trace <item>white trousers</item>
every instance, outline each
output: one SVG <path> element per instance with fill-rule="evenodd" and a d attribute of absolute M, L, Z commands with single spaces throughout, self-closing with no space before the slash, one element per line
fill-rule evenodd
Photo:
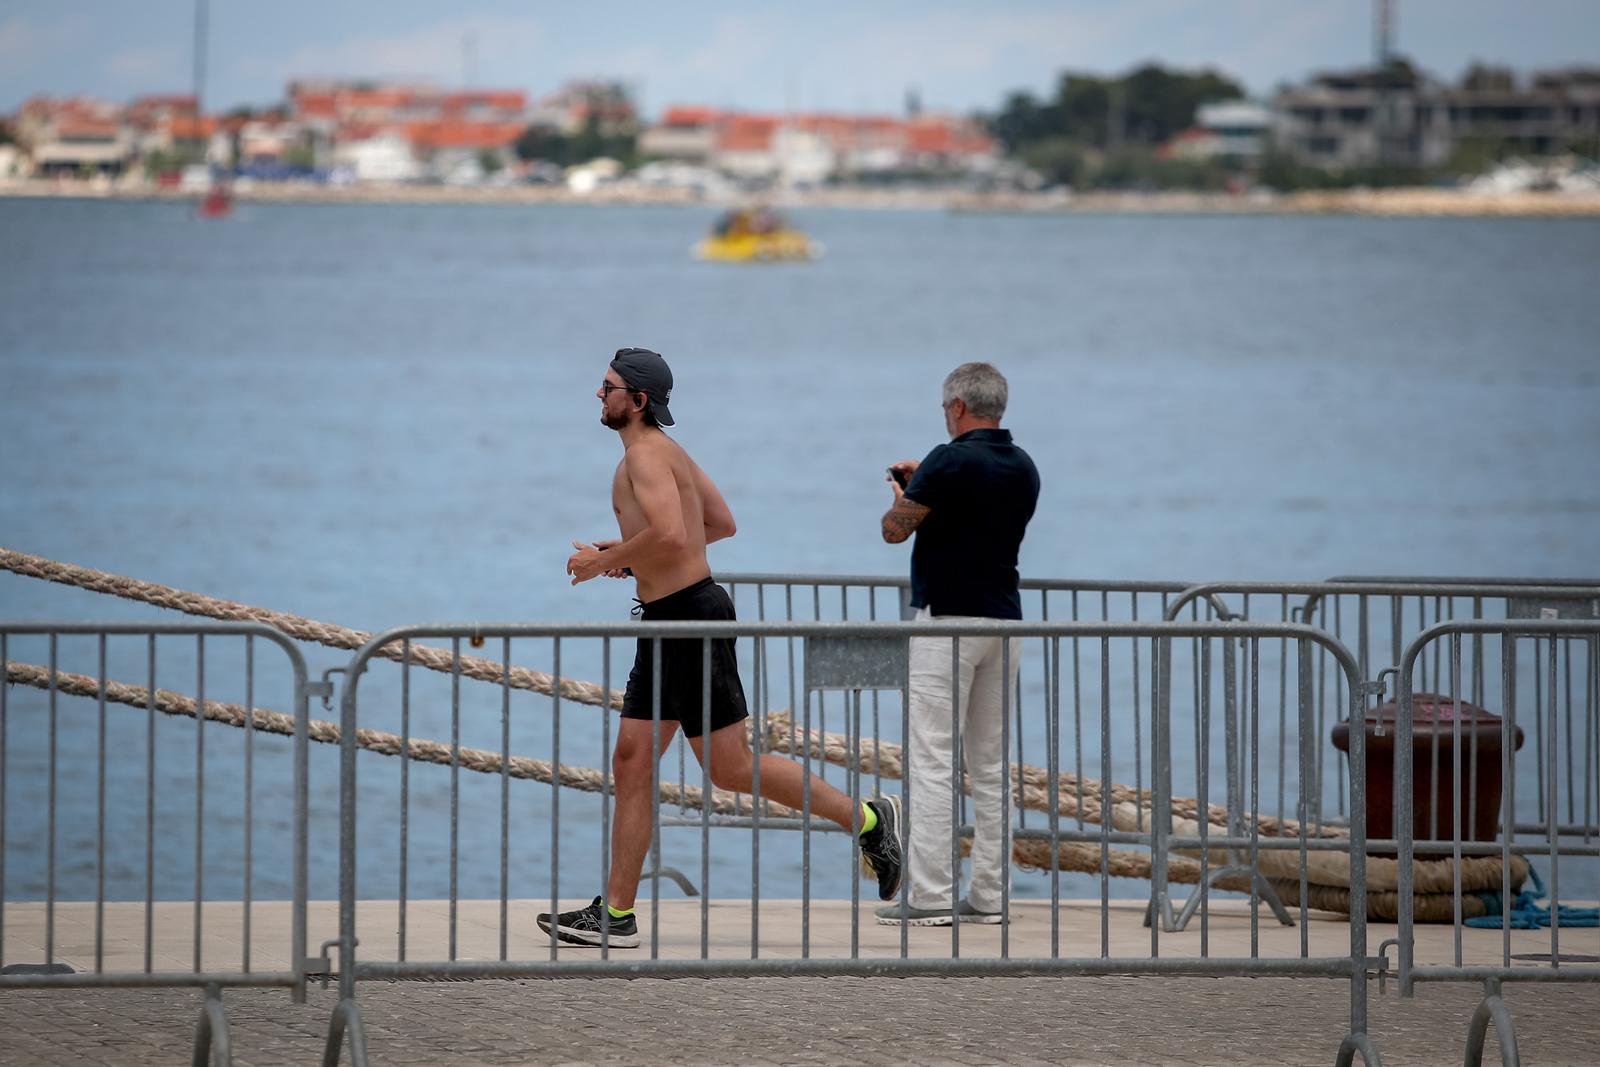
<path fill-rule="evenodd" d="M 960 744 L 972 789 L 971 813 L 976 831 L 971 854 L 972 876 L 967 898 L 978 911 L 1000 912 L 1007 858 L 1002 854 L 1002 828 L 1010 817 L 1010 793 L 1002 779 L 1004 691 L 1014 690 L 1023 648 L 1021 639 L 1010 640 L 1009 676 L 1004 676 L 1003 638 L 965 637 L 959 640 L 959 672 L 954 671 L 951 638 L 910 638 L 910 717 L 909 906 L 921 909 L 949 909 L 958 890 L 952 854 L 952 802 L 958 783 L 952 781 L 955 753 L 952 710 L 958 696 Z M 929 621 L 931 615 L 925 607 L 918 612 L 916 621 Z M 939 621 L 965 621 L 966 617 L 940 616 Z"/>

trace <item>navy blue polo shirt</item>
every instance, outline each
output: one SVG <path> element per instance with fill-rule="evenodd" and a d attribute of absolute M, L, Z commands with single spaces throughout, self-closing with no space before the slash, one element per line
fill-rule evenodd
<path fill-rule="evenodd" d="M 905 490 L 905 496 L 931 510 L 916 530 L 911 563 L 911 606 L 927 607 L 934 616 L 970 616 L 1004 619 L 1022 619 L 1017 561 L 1026 526 L 1034 513 L 1040 488 L 1039 474 L 1029 456 L 1014 444 L 1009 430 L 982 428 L 963 433 L 947 444 L 935 447 L 918 467 Z"/>

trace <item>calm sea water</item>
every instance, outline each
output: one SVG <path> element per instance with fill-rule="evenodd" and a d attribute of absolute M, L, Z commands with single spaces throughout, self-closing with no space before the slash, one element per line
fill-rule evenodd
<path fill-rule="evenodd" d="M 621 452 L 591 396 L 614 348 L 653 346 L 673 364 L 678 438 L 723 487 L 741 532 L 713 552 L 719 570 L 900 573 L 907 553 L 877 538 L 888 462 L 921 455 L 942 438 L 939 381 L 959 361 L 991 359 L 1011 381 L 1008 424 L 1042 470 L 1044 493 L 1022 554 L 1025 574 L 1053 577 L 1312 580 L 1341 573 L 1587 576 L 1600 571 L 1600 221 L 978 215 L 814 210 L 795 216 L 829 251 L 821 263 L 751 268 L 695 263 L 687 252 L 715 215 L 710 208 L 244 205 L 227 221 L 198 221 L 184 204 L 0 201 L 0 545 L 368 630 L 423 620 L 625 619 L 630 594 L 620 582 L 570 587 L 561 572 L 571 539 L 610 536 L 609 476 Z M 21 688 L 11 693 L 6 896 L 39 895 L 44 698 Z M 113 894 L 142 894 L 145 725 L 141 713 L 112 711 L 110 808 L 134 821 L 111 839 Z M 153 610 L 0 574 L 0 618 L 157 618 Z M 240 743 L 222 726 L 208 731 L 206 856 L 236 859 L 238 778 L 224 772 Z M 597 808 L 572 798 L 563 803 L 562 892 L 586 895 L 596 876 Z M 333 753 L 314 754 L 314 893 L 333 893 Z M 193 802 L 194 729 L 165 722 L 156 745 L 175 814 Z M 173 813 L 158 844 L 158 894 L 192 893 L 192 826 Z M 94 767 L 71 761 L 60 773 L 67 834 L 92 833 Z M 419 834 L 441 848 L 447 834 L 448 775 L 418 769 Z M 470 786 L 461 823 L 482 848 L 497 848 L 498 786 Z M 547 838 L 514 850 L 513 894 L 548 894 Z M 256 839 L 258 894 L 282 892 L 282 838 L 263 826 Z M 62 744 L 94 745 L 92 703 L 63 704 Z M 373 844 L 372 892 L 393 880 L 393 841 Z M 93 863 L 60 871 L 58 893 L 92 894 Z M 463 893 L 495 893 L 498 868 L 481 862 L 464 875 Z M 283 803 L 281 776 L 264 767 L 256 784 L 262 812 Z M 112 676 L 142 684 L 142 652 L 117 648 Z M 780 837 L 768 895 L 795 894 Z M 240 672 L 217 665 L 210 684 L 240 700 Z M 418 871 L 412 895 L 441 891 L 441 865 Z M 498 746 L 498 697 L 485 721 L 464 727 Z M 549 791 L 512 798 L 542 820 Z M 432 709 L 421 726 L 447 737 L 448 710 Z M 817 891 L 849 894 L 837 864 Z M 374 775 L 369 795 L 392 801 L 395 785 Z M 193 691 L 186 665 L 160 684 Z M 12 658 L 42 662 L 43 651 L 16 644 Z M 563 751 L 569 762 L 598 766 L 597 753 Z M 92 648 L 62 653 L 92 672 Z M 204 892 L 237 897 L 220 875 Z M 309 650 L 318 669 L 343 659 Z"/>

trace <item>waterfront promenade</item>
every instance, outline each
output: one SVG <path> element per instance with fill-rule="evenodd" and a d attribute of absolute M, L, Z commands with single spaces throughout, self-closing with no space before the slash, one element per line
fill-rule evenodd
<path fill-rule="evenodd" d="M 1144 901 L 1113 898 L 1103 930 L 1099 900 L 1062 900 L 1055 954 L 1067 959 L 1151 957 L 1151 932 L 1143 925 Z M 1207 924 L 1197 914 L 1183 932 L 1160 934 L 1160 957 L 1247 959 L 1253 952 L 1248 900 L 1221 893 L 1212 899 Z M 187 972 L 194 966 L 194 903 L 167 900 L 153 906 L 153 970 Z M 244 970 L 242 905 L 229 901 L 207 901 L 202 910 L 202 963 L 207 970 Z M 143 970 L 144 904 L 110 901 L 105 905 L 104 970 L 126 972 Z M 406 906 L 404 959 L 415 961 L 450 959 L 448 900 L 412 900 Z M 69 901 L 55 905 L 54 959 L 82 972 L 95 968 L 95 904 Z M 257 971 L 287 969 L 290 911 L 287 902 L 271 901 L 252 905 L 249 965 Z M 709 959 L 751 959 L 752 918 L 749 900 L 718 900 L 706 908 Z M 455 957 L 466 961 L 500 958 L 499 901 L 459 900 Z M 675 897 L 661 899 L 659 957 L 676 960 L 701 958 L 702 901 Z M 766 960 L 802 958 L 801 901 L 777 899 L 760 902 L 759 957 Z M 400 912 L 395 901 L 360 901 L 356 914 L 361 959 L 390 962 L 400 958 Z M 1016 900 L 1005 950 L 1014 958 L 1051 958 L 1052 927 L 1048 900 Z M 812 900 L 809 954 L 814 958 L 849 958 L 852 938 L 849 900 Z M 6 963 L 44 959 L 45 905 L 11 902 L 4 909 Z M 533 916 L 550 908 L 549 900 L 512 900 L 507 905 L 506 959 L 540 961 L 550 958 L 549 937 L 536 927 Z M 1349 955 L 1349 927 L 1343 915 L 1311 911 L 1304 930 L 1308 956 L 1328 958 Z M 1279 925 L 1263 903 L 1255 929 L 1256 955 L 1263 959 L 1300 958 L 1302 929 Z M 861 958 L 897 958 L 900 953 L 900 929 L 877 925 L 871 913 L 878 901 L 863 900 L 858 934 Z M 1419 964 L 1448 964 L 1454 955 L 1450 924 L 1417 924 L 1416 957 Z M 1463 931 L 1463 964 L 1499 964 L 1502 947 L 1501 930 L 1468 928 Z M 1001 927 L 963 924 L 959 932 L 960 955 L 974 959 L 1002 955 Z M 953 954 L 949 927 L 911 928 L 906 953 L 916 958 L 948 958 Z M 338 936 L 337 901 L 310 901 L 306 912 L 310 947 Z M 1549 930 L 1512 930 L 1512 956 L 1548 954 Z M 618 960 L 648 960 L 651 928 L 648 887 L 639 904 L 643 949 L 613 951 Z M 1600 953 L 1600 940 L 1589 930 L 1562 931 L 1562 952 Z M 1368 955 L 1398 933 L 1396 924 L 1373 921 L 1368 926 Z M 595 949 L 562 946 L 562 958 L 596 959 Z M 588 901 L 561 900 L 563 911 Z M 1189 887 L 1178 886 L 1180 904 Z"/>
<path fill-rule="evenodd" d="M 1343 982 L 1268 978 L 1075 977 L 1071 978 L 813 978 L 366 982 L 359 994 L 372 1065 L 682 1065 L 686 1067 L 981 1065 L 1329 1065 L 1348 1026 L 1348 986 Z M 198 991 L 16 991 L 0 994 L 0 1066 L 50 1067 L 85 1064 L 150 1065 L 186 1062 L 201 1001 Z M 1414 1000 L 1401 1000 L 1392 982 L 1383 995 L 1371 984 L 1370 1034 L 1387 1067 L 1461 1065 L 1467 1024 L 1481 996 L 1476 986 L 1422 985 Z M 317 1064 L 337 990 L 311 988 L 306 1005 L 294 1006 L 282 990 L 243 990 L 224 993 L 236 1066 L 245 1067 Z M 1594 986 L 1508 986 L 1503 996 L 1515 1018 L 1523 1064 L 1544 1066 L 1589 1064 L 1600 1039 Z M 1491 1036 L 1484 1063 L 1500 1062 Z"/>
<path fill-rule="evenodd" d="M 977 193 L 945 189 L 832 187 L 736 195 L 727 205 L 757 200 L 787 209 L 827 208 L 1059 214 L 1199 215 L 1337 215 L 1391 217 L 1499 217 L 1526 218 L 1600 217 L 1600 193 L 1481 193 L 1424 187 L 1240 194 L 1187 192 Z M 620 183 L 577 193 L 561 185 L 456 186 L 433 184 L 335 185 L 287 182 L 238 182 L 232 191 L 239 202 L 302 203 L 664 205 L 725 202 L 705 199 L 692 189 Z M 145 183 L 117 184 L 108 181 L 0 180 L 0 197 L 81 198 L 111 200 L 195 200 L 198 193 Z"/>
<path fill-rule="evenodd" d="M 1341 980 L 1264 978 L 1055 977 L 958 979 L 833 978 L 526 980 L 364 982 L 359 995 L 373 1064 L 986 1064 L 1329 1064 L 1348 1024 L 1348 985 Z M 11 990 L 0 996 L 0 1064 L 167 1063 L 186 1055 L 201 997 L 195 990 Z M 1478 987 L 1421 985 L 1415 1000 L 1401 1001 L 1392 982 L 1382 994 L 1370 988 L 1371 1033 L 1386 1064 L 1460 1064 L 1468 1020 L 1480 997 Z M 282 990 L 230 990 L 224 994 L 237 1064 L 314 1063 L 336 995 L 313 985 L 306 1006 L 294 1006 Z M 1583 1063 L 1600 1040 L 1594 986 L 1507 985 L 1505 996 L 1515 1018 L 1525 1064 Z M 143 904 L 108 903 L 105 914 L 105 966 L 118 970 L 142 968 Z M 192 963 L 192 903 L 162 902 L 154 914 L 156 968 L 187 970 Z M 57 904 L 55 956 L 82 970 L 94 966 L 94 904 Z M 204 964 L 227 969 L 240 963 L 240 904 L 214 901 L 204 906 Z M 456 952 L 466 960 L 499 956 L 499 902 L 462 901 Z M 288 942 L 288 907 L 279 901 L 253 906 L 251 965 L 258 970 L 281 966 Z M 1246 901 L 1219 897 L 1205 932 L 1210 955 L 1249 956 L 1251 931 Z M 407 957 L 413 960 L 445 957 L 448 901 L 418 901 L 408 908 Z M 662 957 L 698 957 L 701 902 L 677 898 L 661 901 Z M 749 903 L 713 901 L 709 909 L 712 957 L 749 958 Z M 1101 955 L 1099 901 L 1063 902 L 1059 931 L 1062 956 Z M 1148 956 L 1151 944 L 1138 901 L 1112 901 L 1105 933 L 1110 956 Z M 1048 902 L 1018 901 L 1009 937 L 1012 956 L 1049 956 L 1051 929 Z M 762 903 L 762 957 L 798 957 L 799 904 L 774 900 Z M 397 910 L 392 902 L 363 902 L 359 914 L 363 959 L 396 959 Z M 850 942 L 849 902 L 813 902 L 813 956 L 847 956 Z M 42 905 L 12 903 L 5 908 L 7 960 L 41 957 Z M 508 955 L 546 960 L 550 949 L 530 918 L 548 902 L 514 901 L 508 905 Z M 1313 912 L 1305 930 L 1313 956 L 1348 951 L 1348 927 L 1342 917 Z M 1263 911 L 1256 946 L 1264 959 L 1298 956 L 1301 930 L 1279 926 Z M 1447 962 L 1454 950 L 1449 926 L 1418 926 L 1417 961 Z M 898 956 L 899 929 L 876 926 L 863 911 L 862 956 Z M 1465 930 L 1464 962 L 1499 959 L 1501 931 Z M 962 956 L 998 956 L 1000 929 L 962 926 Z M 909 930 L 911 955 L 948 957 L 949 929 Z M 1162 956 L 1198 956 L 1202 934 L 1198 919 L 1185 933 L 1161 935 Z M 334 933 L 335 904 L 319 900 L 308 907 L 312 944 Z M 1548 952 L 1548 931 L 1513 932 L 1514 954 Z M 1563 954 L 1595 952 L 1592 931 L 1563 931 Z M 1371 951 L 1396 932 L 1392 923 L 1369 926 Z M 616 952 L 619 959 L 648 959 L 647 950 Z"/>

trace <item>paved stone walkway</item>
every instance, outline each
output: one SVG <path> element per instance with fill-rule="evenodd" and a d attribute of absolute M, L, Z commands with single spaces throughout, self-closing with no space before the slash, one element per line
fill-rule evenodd
<path fill-rule="evenodd" d="M 1244 1064 L 1250 1065 L 1331 1064 L 1347 1025 L 1347 986 L 1326 980 L 1077 977 L 956 979 L 778 978 L 698 980 L 577 980 L 369 983 L 360 992 L 373 1065 L 720 1065 L 759 1067 L 831 1065 Z M 0 1064 L 35 1067 L 77 1064 L 139 1065 L 187 1063 L 201 998 L 197 991 L 12 991 L 0 993 Z M 1411 1002 L 1371 987 L 1371 1035 L 1386 1065 L 1461 1064 L 1467 1024 L 1479 996 L 1475 987 L 1424 985 Z M 306 1006 L 293 1006 L 281 990 L 226 992 L 235 1063 L 244 1067 L 317 1064 L 335 991 L 311 990 Z M 1575 986 L 1507 986 L 1504 996 L 1514 1014 L 1523 1065 L 1592 1064 L 1600 1039 L 1600 988 Z M 1499 1063 L 1498 1046 L 1491 1040 L 1484 1063 Z"/>

